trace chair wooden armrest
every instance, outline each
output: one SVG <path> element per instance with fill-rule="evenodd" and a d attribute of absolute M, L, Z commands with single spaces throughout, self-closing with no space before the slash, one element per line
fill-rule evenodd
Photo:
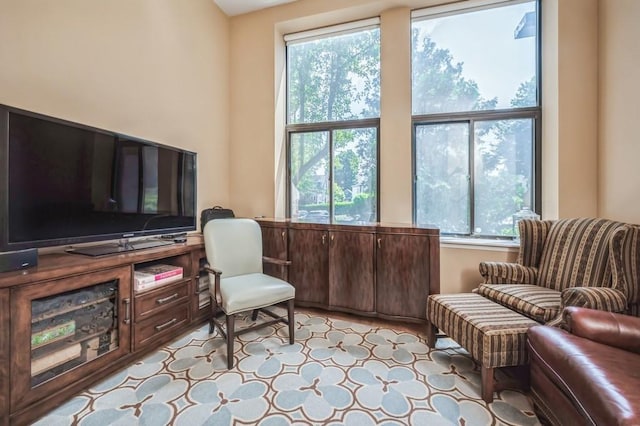
<path fill-rule="evenodd" d="M 216 315 L 220 309 L 220 306 L 222 302 L 222 298 L 220 288 L 220 280 L 222 273 L 220 269 L 212 267 L 208 264 L 204 264 L 203 268 L 207 273 L 214 274 L 214 282 L 212 287 L 211 283 L 209 289 L 210 292 L 212 308 L 212 314 Z M 211 289 L 213 286 L 213 294 L 211 294 Z M 210 328 L 210 334 L 212 331 L 212 325 Z"/>
<path fill-rule="evenodd" d="M 265 256 L 262 257 L 263 262 L 281 266 L 287 266 L 291 265 L 291 261 L 274 258 Z"/>
<path fill-rule="evenodd" d="M 205 264 L 203 267 L 204 270 L 209 273 L 219 276 L 222 274 L 222 271 L 216 268 L 212 267 L 208 264 Z"/>

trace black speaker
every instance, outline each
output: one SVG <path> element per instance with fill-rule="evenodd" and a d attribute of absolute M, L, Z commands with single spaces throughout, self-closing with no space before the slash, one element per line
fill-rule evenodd
<path fill-rule="evenodd" d="M 37 249 L 29 249 L 17 251 L 0 253 L 0 272 L 4 272 L 29 268 L 32 267 L 37 266 L 38 255 Z"/>

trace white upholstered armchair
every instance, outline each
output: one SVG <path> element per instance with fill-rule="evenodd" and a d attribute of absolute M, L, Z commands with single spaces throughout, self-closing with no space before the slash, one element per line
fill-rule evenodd
<path fill-rule="evenodd" d="M 283 321 L 289 325 L 289 343 L 294 344 L 294 304 L 295 290 L 292 285 L 282 280 L 263 273 L 263 260 L 278 263 L 288 263 L 277 259 L 262 258 L 262 235 L 258 223 L 251 219 L 231 218 L 212 220 L 205 225 L 204 232 L 205 249 L 208 263 L 207 270 L 210 275 L 210 290 L 212 310 L 210 324 L 210 334 L 216 326 L 227 342 L 228 369 L 233 368 L 234 362 L 233 351 L 235 335 Z M 256 321 L 259 310 L 273 318 L 235 332 L 235 314 L 246 311 L 253 311 L 251 320 Z M 287 304 L 288 317 L 281 317 L 266 308 L 283 302 Z M 224 313 L 226 320 L 226 332 L 216 318 L 220 311 Z"/>

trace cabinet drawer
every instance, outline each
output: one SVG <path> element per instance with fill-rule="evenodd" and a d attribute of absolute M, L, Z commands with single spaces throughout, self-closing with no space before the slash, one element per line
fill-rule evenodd
<path fill-rule="evenodd" d="M 166 308 L 177 305 L 188 299 L 190 286 L 188 281 L 182 280 L 173 284 L 157 288 L 139 295 L 134 298 L 135 310 L 135 319 L 136 323 L 141 321 L 150 316 Z"/>
<path fill-rule="evenodd" d="M 152 343 L 163 336 L 170 334 L 175 330 L 184 326 L 189 320 L 189 304 L 186 302 L 166 310 L 163 310 L 154 315 L 150 316 L 134 326 L 135 342 L 135 350 L 139 349 L 148 343 Z"/>

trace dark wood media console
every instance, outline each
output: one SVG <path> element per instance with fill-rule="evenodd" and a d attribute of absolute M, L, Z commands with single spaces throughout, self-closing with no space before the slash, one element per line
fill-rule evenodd
<path fill-rule="evenodd" d="M 40 256 L 37 268 L 0 274 L 0 396 L 0 425 L 18 425 L 29 424 L 87 387 L 131 363 L 205 321 L 209 314 L 207 277 L 200 272 L 206 258 L 201 237 L 193 236 L 185 243 L 94 258 L 60 252 Z M 151 289 L 137 292 L 134 285 L 134 273 L 137 268 L 161 263 L 182 267 L 183 275 Z"/>
<path fill-rule="evenodd" d="M 380 223 L 361 225 L 320 224 L 272 219 L 258 219 L 263 235 L 263 251 L 265 256 L 291 261 L 287 279 L 296 287 L 296 305 L 313 307 L 387 319 L 422 323 L 426 321 L 426 300 L 428 295 L 440 293 L 440 278 L 439 229 L 409 225 Z M 280 270 L 271 270 L 266 272 L 280 277 Z"/>

